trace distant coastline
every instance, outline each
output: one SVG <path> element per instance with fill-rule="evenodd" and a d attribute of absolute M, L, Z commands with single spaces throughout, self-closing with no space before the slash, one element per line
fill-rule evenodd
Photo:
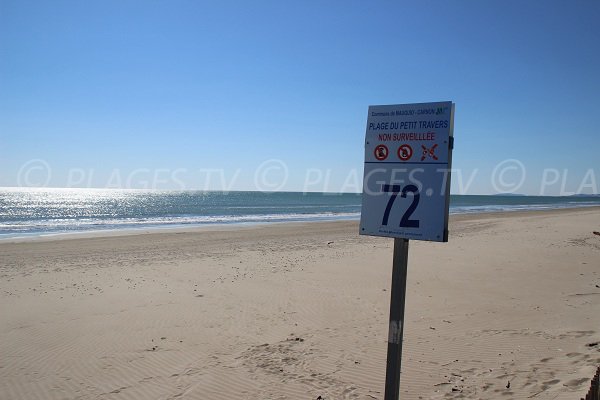
<path fill-rule="evenodd" d="M 55 234 L 86 232 L 130 230 L 223 225 L 241 225 L 270 223 L 355 220 L 360 218 L 361 195 L 353 193 L 338 194 L 314 192 L 309 193 L 293 192 L 266 193 L 262 192 L 223 192 L 79 189 L 36 189 L 2 188 L 0 192 L 0 239 Z M 450 214 L 465 214 L 532 210 L 536 211 L 593 206 L 600 206 L 600 196 L 566 196 L 562 197 L 514 195 L 451 195 Z"/>

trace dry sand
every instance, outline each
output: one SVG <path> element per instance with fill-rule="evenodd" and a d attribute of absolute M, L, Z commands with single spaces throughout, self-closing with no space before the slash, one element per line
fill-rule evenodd
<path fill-rule="evenodd" d="M 20 243 L 0 243 L 0 399 L 318 399 L 383 399 L 393 239 L 357 236 L 357 222 L 326 223 L 287 224 L 206 231 L 183 231 L 108 237 L 32 240 Z M 572 210 L 453 217 L 449 243 L 410 242 L 401 399 L 577 399 L 586 391 L 600 355 L 600 303 L 600 237 L 591 233 L 600 230 L 600 208 Z"/>

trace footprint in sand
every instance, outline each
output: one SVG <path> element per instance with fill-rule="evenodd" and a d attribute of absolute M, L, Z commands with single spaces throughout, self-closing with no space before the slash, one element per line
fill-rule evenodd
<path fill-rule="evenodd" d="M 583 384 L 588 382 L 590 380 L 587 378 L 582 378 L 580 379 L 573 379 L 565 383 L 564 385 L 568 387 L 577 387 L 582 385 Z"/>
<path fill-rule="evenodd" d="M 560 381 L 559 379 L 554 379 L 552 380 L 543 382 L 541 386 L 541 389 L 544 391 L 548 390 L 551 387 L 561 382 Z"/>

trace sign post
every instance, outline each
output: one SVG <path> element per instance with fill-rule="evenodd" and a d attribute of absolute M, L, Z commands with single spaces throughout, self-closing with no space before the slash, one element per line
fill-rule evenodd
<path fill-rule="evenodd" d="M 390 314 L 389 326 L 385 394 L 385 399 L 398 399 L 399 393 L 402 350 L 403 325 L 404 317 L 408 255 L 409 239 L 404 239 L 394 238 L 394 246 Z"/>
<path fill-rule="evenodd" d="M 453 143 L 454 104 L 449 102 L 370 106 L 365 140 L 365 159 L 360 230 L 361 235 L 394 237 L 394 248 L 386 375 L 385 400 L 397 400 L 399 395 L 407 272 L 409 239 L 444 242 L 448 241 L 448 223 L 451 159 Z"/>

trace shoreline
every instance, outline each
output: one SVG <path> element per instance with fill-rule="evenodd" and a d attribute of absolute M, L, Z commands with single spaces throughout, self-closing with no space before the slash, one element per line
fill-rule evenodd
<path fill-rule="evenodd" d="M 132 228 L 85 230 L 73 232 L 34 233 L 23 236 L 0 237 L 0 244 L 9 243 L 43 242 L 93 238 L 164 234 L 192 233 L 218 231 L 246 230 L 280 225 L 299 226 L 314 224 L 323 224 L 353 222 L 359 222 L 360 216 L 356 218 L 347 218 L 305 221 L 248 222 L 180 225 L 172 225 Z M 594 205 L 556 208 L 528 210 L 492 211 L 480 212 L 450 213 L 449 222 L 483 218 L 491 218 L 495 217 L 502 218 L 517 215 L 527 214 L 532 215 L 545 215 L 549 213 L 561 213 L 579 210 L 600 210 L 600 206 Z"/>

